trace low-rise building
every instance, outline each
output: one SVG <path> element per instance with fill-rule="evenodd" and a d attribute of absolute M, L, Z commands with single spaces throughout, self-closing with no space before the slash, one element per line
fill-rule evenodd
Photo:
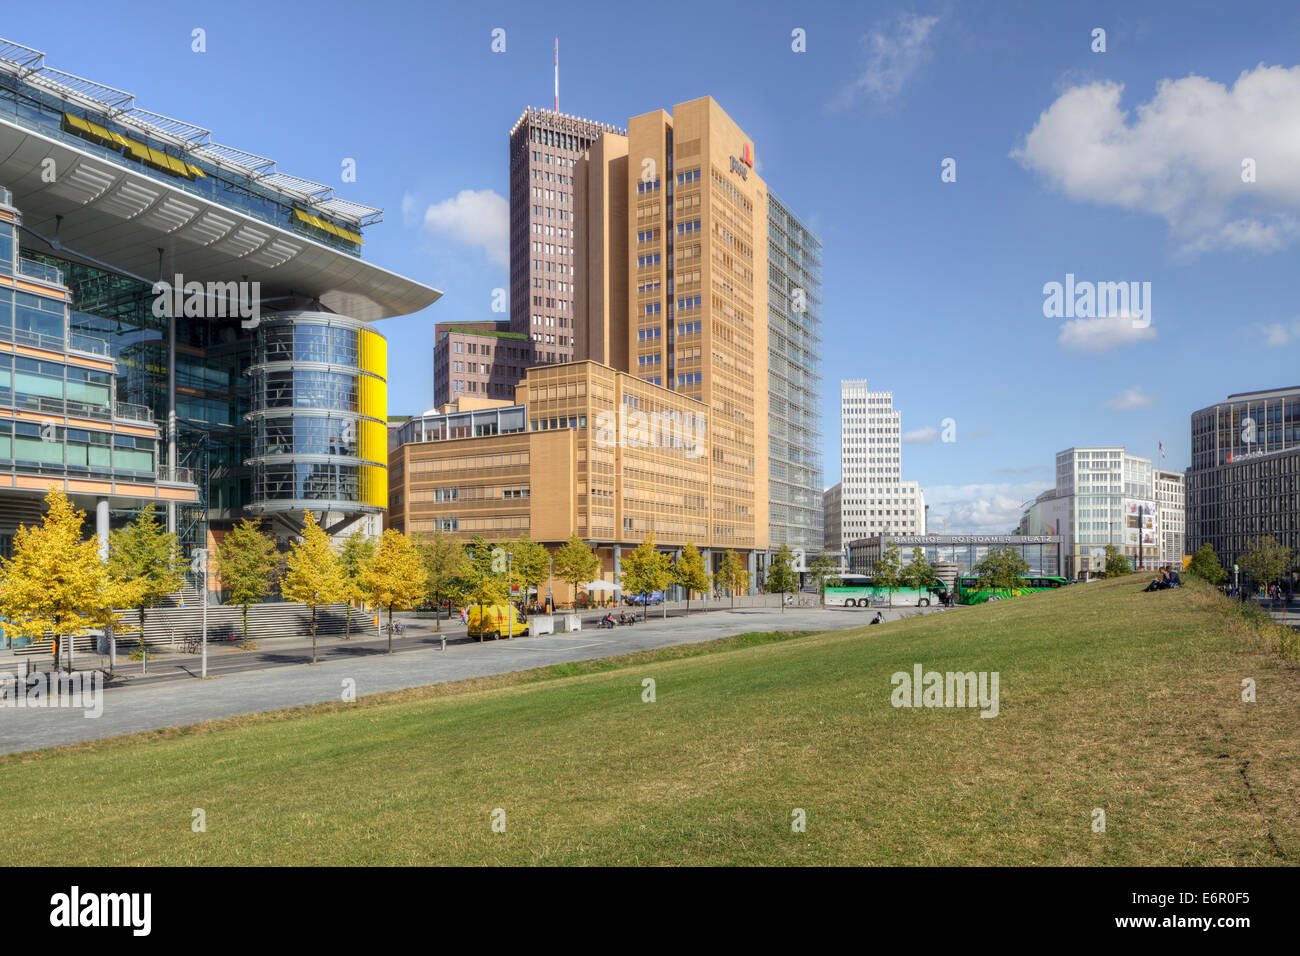
<path fill-rule="evenodd" d="M 468 540 L 479 534 L 488 540 L 529 535 L 532 540 L 556 547 L 575 534 L 596 548 L 606 580 L 615 580 L 623 552 L 653 534 L 657 547 L 672 554 L 693 541 L 714 569 L 725 550 L 732 549 L 752 562 L 755 550 L 727 536 L 732 524 L 722 520 L 727 498 L 716 493 L 718 460 L 710 440 L 709 407 L 693 398 L 592 361 L 531 367 L 517 389 L 514 403 L 462 400 L 408 420 L 394 430 L 390 455 L 390 525 L 408 533 L 446 532 Z"/>
<path fill-rule="evenodd" d="M 937 562 L 950 562 L 956 565 L 958 574 L 967 575 L 995 548 L 1013 548 L 1025 561 L 1032 576 L 1062 576 L 1062 539 L 1060 535 L 932 535 L 882 534 L 853 540 L 848 544 L 849 570 L 853 573 L 871 575 L 877 562 L 891 543 L 897 545 L 903 568 L 912 563 L 914 550 L 920 548 L 927 562 L 933 566 Z"/>
<path fill-rule="evenodd" d="M 527 368 L 535 362 L 533 344 L 526 334 L 510 330 L 509 323 L 504 322 L 439 323 L 435 328 L 434 367 L 434 406 L 444 405 L 464 396 L 513 401 L 514 390 Z"/>

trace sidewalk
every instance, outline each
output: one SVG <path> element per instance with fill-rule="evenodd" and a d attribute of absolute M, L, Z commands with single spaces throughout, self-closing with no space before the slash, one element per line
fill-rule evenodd
<path fill-rule="evenodd" d="M 607 609 L 585 609 L 577 612 L 583 620 L 583 631 L 598 630 L 597 623 L 607 610 L 635 616 L 638 624 L 643 623 L 643 614 L 650 623 L 665 617 L 682 619 L 705 613 L 732 610 L 731 599 L 694 599 L 688 602 L 664 602 L 646 609 L 625 605 Z M 310 633 L 298 636 L 261 639 L 253 650 L 241 650 L 237 644 L 208 640 L 209 665 L 221 660 L 236 660 L 272 650 L 283 655 L 310 654 L 311 642 Z M 449 619 L 418 616 L 409 612 L 396 612 L 392 620 L 403 625 L 407 635 L 436 636 L 439 631 L 448 635 L 448 641 L 466 639 L 466 627 L 454 612 Z M 31 672 L 48 672 L 53 665 L 51 644 L 47 639 L 36 653 L 17 654 L 0 647 L 0 673 L 17 673 L 25 660 Z M 198 668 L 201 654 L 185 652 L 180 641 L 174 646 L 150 647 L 147 672 L 152 677 L 157 669 L 173 669 L 179 663 Z M 318 650 L 345 645 L 364 647 L 378 643 L 387 646 L 387 615 L 381 618 L 380 634 L 355 635 L 347 642 L 339 635 L 318 636 Z M 146 670 L 141 661 L 130 659 L 139 646 L 128 634 L 118 639 L 116 673 L 139 677 L 144 675 Z M 734 610 L 765 611 L 781 614 L 777 595 L 752 595 L 736 598 Z M 78 649 L 74 654 L 73 670 L 107 670 L 109 657 Z M 817 605 L 802 607 L 786 606 L 784 614 L 820 609 Z M 556 617 L 575 612 L 557 608 Z M 395 646 L 403 637 L 394 634 Z M 615 630 L 628 630 L 628 626 L 620 625 Z M 802 595 L 815 601 L 817 595 Z"/>
<path fill-rule="evenodd" d="M 13 752 L 319 702 L 339 701 L 347 690 L 359 696 L 683 644 L 713 640 L 752 631 L 792 630 L 825 631 L 863 627 L 863 639 L 888 640 L 890 627 L 865 627 L 870 617 L 865 609 L 789 609 L 785 612 L 759 606 L 647 622 L 630 627 L 482 642 L 468 639 L 460 626 L 448 632 L 449 640 L 443 652 L 432 627 L 408 627 L 403 637 L 394 637 L 394 655 L 388 655 L 386 638 L 354 639 L 347 643 L 336 637 L 321 640 L 321 663 L 309 666 L 310 639 L 283 638 L 265 642 L 256 652 L 218 652 L 209 659 L 244 658 L 240 666 L 215 673 L 212 680 L 196 681 L 197 655 L 181 655 L 189 660 L 171 664 L 173 675 L 138 678 L 139 662 L 130 662 L 126 680 L 104 686 L 102 714 L 92 720 L 75 708 L 11 709 L 0 720 L 0 752 Z M 942 610 L 913 608 L 885 611 L 887 621 Z"/>

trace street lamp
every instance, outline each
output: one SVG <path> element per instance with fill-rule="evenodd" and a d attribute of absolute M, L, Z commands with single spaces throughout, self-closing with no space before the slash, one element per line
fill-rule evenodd
<path fill-rule="evenodd" d="M 208 636 L 207 619 L 208 598 L 207 593 L 207 571 L 208 553 L 207 549 L 194 549 L 192 559 L 192 570 L 199 575 L 200 580 L 202 616 L 201 655 L 201 679 L 207 679 L 207 640 Z"/>

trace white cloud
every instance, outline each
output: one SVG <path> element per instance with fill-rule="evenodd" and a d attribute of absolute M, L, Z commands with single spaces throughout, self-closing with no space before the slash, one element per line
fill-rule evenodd
<path fill-rule="evenodd" d="M 1094 354 L 1156 338 L 1156 331 L 1151 325 L 1135 326 L 1133 318 L 1125 313 L 1112 316 L 1069 320 L 1061 325 L 1057 343 L 1060 347 L 1073 351 Z"/>
<path fill-rule="evenodd" d="M 922 428 L 910 431 L 904 432 L 902 436 L 902 442 L 910 444 L 919 444 L 926 445 L 934 443 L 939 437 L 939 430 L 932 426 L 928 426 Z"/>
<path fill-rule="evenodd" d="M 423 226 L 430 232 L 469 246 L 482 248 L 496 264 L 509 267 L 509 205 L 507 200 L 491 189 L 475 190 L 461 190 L 455 197 L 427 206 L 422 215 Z M 403 204 L 404 219 L 412 214 L 419 208 L 404 197 Z"/>
<path fill-rule="evenodd" d="M 1121 395 L 1111 399 L 1106 405 L 1111 411 L 1129 411 L 1149 407 L 1154 401 L 1153 397 L 1143 392 L 1139 386 L 1134 386 L 1125 390 Z"/>
<path fill-rule="evenodd" d="M 927 486 L 923 489 L 929 509 L 928 530 L 934 533 L 942 533 L 944 517 L 948 521 L 947 534 L 1006 534 L 1019 525 L 1023 504 L 1051 486 L 1049 482 L 1029 482 L 1025 483 L 991 483 L 956 486 Z"/>
<path fill-rule="evenodd" d="M 1130 113 L 1119 106 L 1124 86 L 1106 80 L 1067 89 L 1043 113 L 1012 157 L 1074 199 L 1159 215 L 1168 223 L 1171 236 L 1185 252 L 1196 253 L 1215 248 L 1237 248 L 1263 252 L 1274 252 L 1300 237 L 1300 175 L 1300 140 L 1296 124 L 1282 118 L 1300 116 L 1300 68 L 1260 66 L 1242 73 L 1231 87 L 1195 75 L 1160 82 L 1153 97 Z M 1243 162 L 1253 160 L 1255 182 L 1243 182 Z"/>
<path fill-rule="evenodd" d="M 864 61 L 857 77 L 842 89 L 829 106 L 833 109 L 849 108 L 860 94 L 883 105 L 897 97 L 906 83 L 931 56 L 930 35 L 939 18 L 903 13 L 891 24 L 875 29 L 860 39 L 864 54 Z"/>
<path fill-rule="evenodd" d="M 1263 326 L 1257 326 L 1258 331 L 1264 338 L 1264 345 L 1269 348 L 1284 347 L 1293 341 L 1300 340 L 1300 318 L 1288 323 L 1274 323 Z"/>

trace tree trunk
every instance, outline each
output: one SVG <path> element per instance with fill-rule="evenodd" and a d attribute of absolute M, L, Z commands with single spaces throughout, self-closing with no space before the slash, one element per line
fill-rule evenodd
<path fill-rule="evenodd" d="M 392 621 L 393 609 L 391 604 L 388 610 L 388 653 L 392 655 Z"/>
<path fill-rule="evenodd" d="M 312 649 L 313 653 L 312 660 L 312 664 L 317 664 L 317 605 L 311 604 L 312 612 L 311 626 L 312 632 Z"/>

